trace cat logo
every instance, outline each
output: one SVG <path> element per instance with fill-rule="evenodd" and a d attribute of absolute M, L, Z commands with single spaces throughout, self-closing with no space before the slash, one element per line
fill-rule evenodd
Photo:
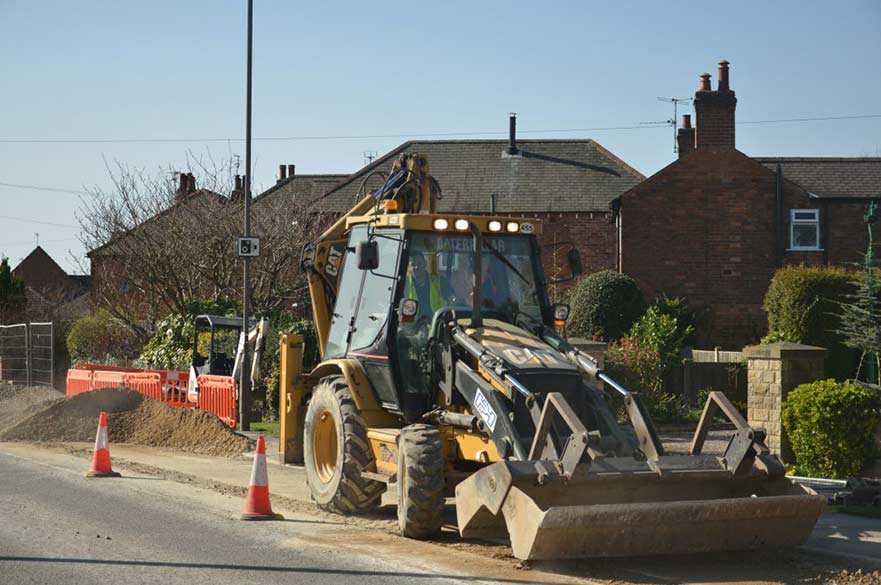
<path fill-rule="evenodd" d="M 335 277 L 338 275 L 338 268 L 342 254 L 340 250 L 336 248 L 332 248 L 329 253 L 327 264 L 325 270 L 328 275 Z"/>

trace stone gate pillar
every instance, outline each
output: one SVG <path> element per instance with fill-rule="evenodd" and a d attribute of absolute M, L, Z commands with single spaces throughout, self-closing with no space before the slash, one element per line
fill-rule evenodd
<path fill-rule="evenodd" d="M 790 446 L 784 435 L 782 424 L 782 403 L 789 391 L 801 384 L 816 381 L 824 378 L 824 362 L 826 349 L 787 342 L 766 345 L 752 346 L 745 349 L 748 365 L 748 422 L 752 427 L 765 429 L 767 433 L 766 443 L 773 453 L 780 455 L 786 463 L 795 461 Z"/>

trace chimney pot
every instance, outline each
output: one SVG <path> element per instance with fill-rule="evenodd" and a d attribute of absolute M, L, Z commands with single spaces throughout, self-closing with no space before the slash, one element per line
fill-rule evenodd
<path fill-rule="evenodd" d="M 295 165 L 293 164 L 288 164 L 287 167 L 287 172 L 288 178 L 294 178 L 295 174 Z"/>
<path fill-rule="evenodd" d="M 284 164 L 280 164 L 279 167 L 279 177 L 278 182 L 282 181 L 286 179 L 286 167 Z"/>
<path fill-rule="evenodd" d="M 509 146 L 507 150 L 507 155 L 515 155 L 519 153 L 519 150 L 516 144 L 516 113 L 513 112 L 509 114 Z"/>
<path fill-rule="evenodd" d="M 677 141 L 677 148 L 678 156 L 680 159 L 695 149 L 695 129 L 691 127 L 691 115 L 685 114 L 682 119 L 682 127 L 678 129 L 676 137 Z"/>
<path fill-rule="evenodd" d="M 711 91 L 710 77 L 711 77 L 709 73 L 703 73 L 700 77 L 700 84 L 699 91 Z"/>
<path fill-rule="evenodd" d="M 730 63 L 724 59 L 718 63 L 718 91 L 730 91 L 729 80 L 729 67 Z"/>

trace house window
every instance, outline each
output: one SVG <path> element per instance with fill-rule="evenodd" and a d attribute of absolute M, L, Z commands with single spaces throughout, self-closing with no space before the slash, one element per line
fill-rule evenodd
<path fill-rule="evenodd" d="M 791 242 L 790 249 L 795 250 L 820 250 L 819 227 L 819 210 L 815 209 L 793 209 L 791 212 Z"/>

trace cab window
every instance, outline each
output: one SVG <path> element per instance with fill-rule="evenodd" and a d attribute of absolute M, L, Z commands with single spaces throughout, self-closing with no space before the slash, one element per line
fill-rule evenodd
<path fill-rule="evenodd" d="M 365 273 L 350 346 L 352 350 L 367 348 L 373 345 L 380 333 L 384 330 L 393 306 L 392 298 L 397 282 L 398 257 L 402 237 L 400 232 L 377 231 L 373 238 L 377 242 L 379 259 L 379 265 L 377 269 Z"/>
<path fill-rule="evenodd" d="M 346 354 L 348 343 L 348 336 L 354 314 L 363 275 L 363 271 L 359 270 L 355 261 L 354 248 L 355 242 L 366 240 L 366 226 L 358 226 L 352 229 L 347 250 L 340 261 L 341 276 L 338 284 L 336 302 L 334 306 L 323 360 L 340 357 Z"/>

